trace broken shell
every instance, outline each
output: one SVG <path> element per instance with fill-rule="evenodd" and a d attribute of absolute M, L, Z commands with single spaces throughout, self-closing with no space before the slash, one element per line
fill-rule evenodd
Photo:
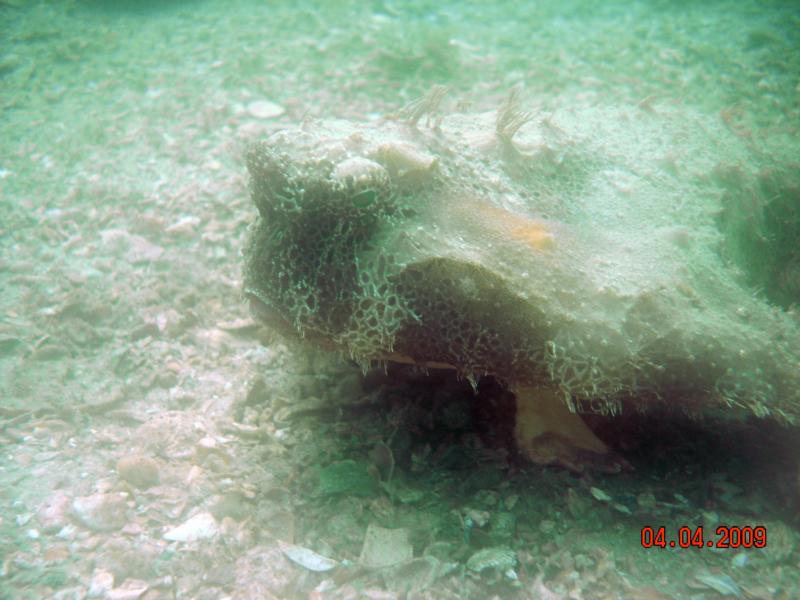
<path fill-rule="evenodd" d="M 339 564 L 337 561 L 317 553 L 307 548 L 283 542 L 280 542 L 280 547 L 285 556 L 295 563 L 311 571 L 322 572 L 330 570 L 334 568 Z"/>
<path fill-rule="evenodd" d="M 216 536 L 219 530 L 216 520 L 210 513 L 204 512 L 195 515 L 182 524 L 167 531 L 164 535 L 164 539 L 171 541 L 186 542 L 191 542 Z"/>

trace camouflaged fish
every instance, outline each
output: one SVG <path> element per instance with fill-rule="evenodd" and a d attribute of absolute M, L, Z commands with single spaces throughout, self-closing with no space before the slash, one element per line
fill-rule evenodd
<path fill-rule="evenodd" d="M 758 151 L 720 121 L 680 107 L 570 105 L 550 113 L 522 112 L 515 93 L 495 113 L 436 115 L 444 91 L 440 88 L 396 117 L 369 122 L 313 121 L 276 133 L 253 147 L 247 157 L 251 195 L 258 212 L 245 252 L 244 290 L 255 316 L 286 333 L 346 354 L 363 365 L 390 360 L 433 368 L 451 368 L 471 381 L 488 374 L 504 382 L 517 398 L 516 440 L 520 450 L 534 461 L 580 468 L 586 457 L 608 456 L 608 448 L 586 425 L 579 414 L 673 406 L 687 413 L 722 418 L 756 415 L 795 424 L 800 414 L 800 320 L 793 304 L 800 302 L 800 179 L 789 166 L 791 151 Z"/>

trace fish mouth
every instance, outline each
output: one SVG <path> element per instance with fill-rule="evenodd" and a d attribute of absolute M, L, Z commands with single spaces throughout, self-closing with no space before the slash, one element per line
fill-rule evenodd
<path fill-rule="evenodd" d="M 295 339 L 301 338 L 324 349 L 332 351 L 343 349 L 332 339 L 314 330 L 306 330 L 301 333 L 296 327 L 277 310 L 266 303 L 254 291 L 245 291 L 245 298 L 248 302 L 251 318 L 286 338 Z"/>
<path fill-rule="evenodd" d="M 293 334 L 297 335 L 295 329 L 288 320 L 283 317 L 278 311 L 268 305 L 253 292 L 247 291 L 244 296 L 247 300 L 250 313 L 253 319 L 286 335 Z"/>

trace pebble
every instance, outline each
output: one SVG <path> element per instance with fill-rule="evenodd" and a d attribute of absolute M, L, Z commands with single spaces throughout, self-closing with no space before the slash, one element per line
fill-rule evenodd
<path fill-rule="evenodd" d="M 103 569 L 95 569 L 92 575 L 92 577 L 87 595 L 88 598 L 106 598 L 113 587 L 114 577 L 112 573 Z"/>
<path fill-rule="evenodd" d="M 10 53 L 0 57 L 0 75 L 6 75 L 12 72 L 18 68 L 23 64 L 21 57 L 16 54 Z M 2 178 L 2 173 L 0 173 L 0 178 Z"/>
<path fill-rule="evenodd" d="M 539 529 L 542 533 L 546 535 L 550 535 L 555 532 L 557 527 L 556 523 L 552 520 L 548 519 L 543 519 L 539 524 Z"/>
<path fill-rule="evenodd" d="M 215 519 L 209 512 L 203 512 L 195 515 L 183 524 L 169 530 L 164 535 L 164 539 L 171 541 L 190 542 L 213 537 L 218 533 L 219 528 Z"/>
<path fill-rule="evenodd" d="M 180 236 L 190 237 L 195 234 L 196 227 L 200 224 L 201 221 L 199 217 L 191 215 L 185 215 L 173 223 L 166 227 L 165 231 L 166 233 Z"/>
<path fill-rule="evenodd" d="M 145 594 L 149 588 L 149 585 L 145 581 L 133 579 L 126 579 L 120 587 L 110 590 L 106 597 L 109 600 L 136 600 Z"/>
<path fill-rule="evenodd" d="M 491 514 L 487 511 L 482 511 L 474 509 L 467 509 L 465 517 L 465 522 L 468 518 L 476 527 L 484 527 L 489 521 Z"/>
<path fill-rule="evenodd" d="M 67 544 L 61 544 L 59 545 L 51 545 L 44 551 L 43 558 L 46 563 L 54 563 L 68 560 L 71 556 L 71 552 Z"/>
<path fill-rule="evenodd" d="M 59 530 L 55 535 L 56 538 L 60 540 L 69 541 L 74 540 L 78 532 L 77 527 L 71 524 L 67 524 Z"/>
<path fill-rule="evenodd" d="M 282 115 L 286 111 L 283 107 L 275 103 L 265 100 L 258 100 L 250 102 L 247 106 L 247 112 L 253 117 L 259 119 L 268 119 L 277 117 Z"/>
<path fill-rule="evenodd" d="M 210 436 L 205 436 L 199 440 L 197 445 L 198 451 L 202 453 L 206 453 L 213 450 L 217 448 L 218 445 L 217 440 Z"/>
<path fill-rule="evenodd" d="M 241 492 L 235 491 L 231 491 L 214 497 L 211 504 L 210 511 L 214 517 L 221 520 L 227 517 L 237 520 L 244 520 L 251 512 L 251 507 L 247 500 Z"/>
<path fill-rule="evenodd" d="M 28 523 L 33 516 L 33 513 L 23 513 L 16 516 L 15 519 L 17 526 L 22 527 Z"/>
<path fill-rule="evenodd" d="M 568 488 L 567 493 L 567 498 L 566 502 L 568 510 L 573 517 L 579 519 L 584 517 L 591 511 L 591 501 L 573 488 Z"/>
<path fill-rule="evenodd" d="M 140 523 L 136 522 L 130 522 L 123 527 L 122 532 L 123 534 L 131 536 L 136 536 L 141 535 L 145 533 L 144 529 Z"/>
<path fill-rule="evenodd" d="M 773 521 L 764 523 L 767 532 L 768 544 L 761 553 L 764 558 L 769 562 L 773 564 L 779 564 L 789 559 L 797 547 L 798 543 L 798 536 L 791 527 L 780 521 Z"/>
<path fill-rule="evenodd" d="M 241 140 L 249 140 L 260 137 L 268 133 L 269 129 L 265 124 L 252 121 L 250 122 L 243 123 L 237 127 L 236 136 Z"/>
<path fill-rule="evenodd" d="M 155 460 L 145 456 L 139 455 L 130 455 L 120 458 L 116 466 L 119 476 L 132 485 L 140 489 L 146 489 L 158 485 L 160 481 L 159 466 Z"/>
<path fill-rule="evenodd" d="M 640 509 L 646 511 L 651 511 L 655 509 L 657 505 L 657 502 L 655 496 L 652 492 L 641 492 L 637 497 L 637 504 Z"/>
<path fill-rule="evenodd" d="M 747 565 L 749 559 L 749 555 L 745 552 L 740 552 L 732 557 L 731 561 L 731 565 L 738 568 L 742 568 Z"/>
<path fill-rule="evenodd" d="M 590 487 L 590 492 L 593 497 L 599 501 L 604 502 L 610 502 L 612 499 L 608 494 L 601 489 L 596 487 Z"/>
<path fill-rule="evenodd" d="M 72 514 L 80 524 L 94 531 L 101 532 L 120 530 L 127 523 L 127 505 L 126 498 L 118 494 L 109 494 L 100 493 L 76 498 L 72 504 Z"/>
<path fill-rule="evenodd" d="M 236 579 L 231 588 L 235 589 L 235 598 L 279 598 L 298 597 L 294 584 L 297 580 L 296 570 L 292 568 L 290 561 L 275 544 L 260 546 L 256 546 L 243 555 L 237 558 L 235 567 Z"/>
<path fill-rule="evenodd" d="M 132 264 L 137 264 L 153 262 L 159 259 L 164 251 L 162 247 L 152 243 L 143 237 L 138 235 L 129 235 L 130 247 L 126 254 L 126 259 Z"/>
<path fill-rule="evenodd" d="M 121 229 L 108 229 L 100 232 L 100 236 L 103 244 L 111 252 L 122 252 L 126 253 L 126 260 L 133 264 L 152 262 L 159 259 L 163 252 L 163 248 L 149 241 L 142 236 L 133 234 Z"/>
<path fill-rule="evenodd" d="M 408 531 L 404 529 L 387 529 L 370 524 L 367 529 L 359 562 L 367 568 L 381 568 L 404 563 L 410 561 L 413 557 L 413 548 L 408 540 Z"/>

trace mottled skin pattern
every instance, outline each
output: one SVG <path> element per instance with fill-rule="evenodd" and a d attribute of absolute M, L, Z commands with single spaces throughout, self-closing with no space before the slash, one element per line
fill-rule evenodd
<path fill-rule="evenodd" d="M 295 130 L 280 132 L 249 152 L 250 191 L 259 213 L 246 248 L 245 291 L 255 315 L 285 333 L 346 354 L 366 366 L 370 361 L 393 360 L 433 368 L 451 368 L 470 380 L 492 374 L 515 392 L 518 404 L 516 436 L 520 449 L 536 463 L 557 463 L 579 471 L 589 462 L 614 471 L 624 466 L 586 426 L 573 409 L 589 405 L 611 415 L 625 405 L 644 407 L 653 402 L 695 414 L 728 415 L 756 413 L 791 422 L 800 414 L 800 327 L 793 313 L 777 310 L 756 299 L 720 261 L 715 249 L 724 241 L 714 226 L 713 207 L 696 202 L 676 213 L 674 209 L 688 193 L 707 198 L 720 184 L 699 176 L 680 178 L 658 156 L 681 143 L 695 173 L 715 172 L 719 143 L 734 144 L 711 126 L 698 135 L 683 115 L 661 119 L 632 110 L 611 110 L 596 124 L 597 112 L 529 123 L 533 116 L 507 104 L 497 115 L 455 115 L 422 128 L 418 109 L 408 121 L 308 123 Z M 608 127 L 608 119 L 618 119 L 620 128 Z"/>

